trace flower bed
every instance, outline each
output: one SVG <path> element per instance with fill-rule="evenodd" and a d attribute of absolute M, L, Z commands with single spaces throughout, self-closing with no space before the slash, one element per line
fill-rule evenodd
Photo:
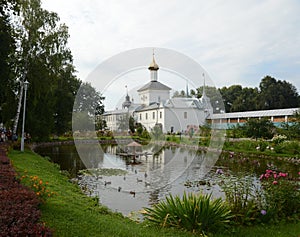
<path fill-rule="evenodd" d="M 52 236 L 50 229 L 46 227 L 41 223 L 39 223 L 40 213 L 38 206 L 40 204 L 40 200 L 37 195 L 33 191 L 21 184 L 17 177 L 17 175 L 12 166 L 6 154 L 7 148 L 4 144 L 0 144 L 0 214 L 0 229 L 1 231 L 0 236 Z"/>

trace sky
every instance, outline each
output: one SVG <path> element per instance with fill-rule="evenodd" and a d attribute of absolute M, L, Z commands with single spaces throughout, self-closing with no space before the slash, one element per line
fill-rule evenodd
<path fill-rule="evenodd" d="M 191 0 L 187 1 L 179 0 L 166 1 L 156 0 L 125 0 L 121 1 L 113 0 L 109 1 L 105 0 L 42 0 L 42 8 L 58 13 L 62 22 L 69 26 L 69 46 L 74 57 L 74 64 L 77 70 L 79 78 L 84 81 L 93 70 L 101 63 L 117 54 L 132 49 L 148 47 L 170 49 L 181 53 L 193 59 L 203 67 L 209 75 L 216 87 L 220 88 L 224 86 L 239 85 L 246 87 L 258 87 L 261 80 L 264 76 L 269 75 L 279 80 L 285 80 L 293 84 L 300 94 L 300 1 L 294 0 L 275 0 L 265 1 L 259 0 L 239 1 L 233 0 L 221 1 Z M 149 64 L 153 56 L 149 55 Z M 156 60 L 159 65 L 159 59 L 157 55 Z"/>

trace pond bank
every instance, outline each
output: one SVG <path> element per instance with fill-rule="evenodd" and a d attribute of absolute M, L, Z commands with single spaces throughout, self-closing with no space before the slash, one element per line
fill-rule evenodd
<path fill-rule="evenodd" d="M 192 234 L 175 229 L 165 229 L 149 227 L 143 224 L 138 224 L 117 214 L 114 214 L 104 207 L 99 205 L 93 198 L 87 197 L 83 194 L 77 186 L 69 182 L 67 177 L 60 172 L 57 165 L 50 162 L 38 155 L 27 150 L 23 153 L 16 151 L 10 151 L 9 156 L 13 162 L 14 166 L 21 174 L 26 171 L 28 175 L 38 175 L 44 182 L 48 181 L 50 190 L 57 192 L 57 195 L 50 198 L 44 204 L 40 206 L 42 213 L 42 221 L 55 230 L 54 235 L 59 236 L 127 236 L 196 236 Z M 300 230 L 300 223 L 280 223 L 275 226 L 271 225 L 235 228 L 234 232 L 216 234 L 215 237 L 227 236 L 236 237 L 240 236 L 257 237 L 286 236 L 297 237 Z"/>
<path fill-rule="evenodd" d="M 8 156 L 12 161 L 16 170 L 22 175 L 26 173 L 29 176 L 37 176 L 44 182 L 48 182 L 49 190 L 58 194 L 47 199 L 45 203 L 40 206 L 42 214 L 42 221 L 49 227 L 54 230 L 54 236 L 86 236 L 87 234 L 90 236 L 141 236 L 194 236 L 191 234 L 177 230 L 153 228 L 145 227 L 145 225 L 136 223 L 127 218 L 125 218 L 119 214 L 113 213 L 107 208 L 98 204 L 97 199 L 85 196 L 77 185 L 70 183 L 68 177 L 61 173 L 58 166 L 52 163 L 38 155 L 32 152 L 27 150 L 23 153 L 19 151 L 11 150 Z"/>
<path fill-rule="evenodd" d="M 300 165 L 300 159 L 294 156 L 289 157 L 285 156 L 275 155 L 269 155 L 262 152 L 242 151 L 232 151 L 232 149 L 228 149 L 226 150 L 222 150 L 222 154 L 228 154 L 233 152 L 239 155 L 246 155 L 250 157 L 259 157 L 262 159 L 277 159 L 282 161 L 286 161 L 297 165 Z M 206 152 L 208 151 L 208 147 L 196 145 L 187 144 L 183 143 L 179 143 L 168 141 L 158 141 L 153 143 L 161 146 L 172 147 L 177 147 L 189 149 L 197 151 L 202 151 Z M 126 139 L 122 138 L 123 139 L 103 140 L 97 140 L 93 139 L 89 140 L 78 140 L 75 142 L 85 144 L 97 143 L 103 145 L 123 145 L 127 144 L 133 140 L 130 138 Z M 72 140 L 69 140 L 65 141 L 53 141 L 49 142 L 33 143 L 29 145 L 29 146 L 32 151 L 34 151 L 36 147 L 58 146 L 63 145 L 73 145 L 76 143 Z M 240 142 L 236 140 L 235 142 Z"/>

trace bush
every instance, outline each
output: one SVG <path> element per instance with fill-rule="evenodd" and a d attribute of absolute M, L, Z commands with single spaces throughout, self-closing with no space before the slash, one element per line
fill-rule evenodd
<path fill-rule="evenodd" d="M 260 151 L 263 151 L 261 152 L 265 151 L 268 146 L 268 142 L 264 141 L 265 140 L 260 140 L 259 143 L 258 147 Z"/>
<path fill-rule="evenodd" d="M 285 141 L 287 138 L 287 136 L 283 135 L 279 135 L 281 134 L 273 136 L 272 140 L 271 138 L 271 142 L 272 142 L 276 145 L 281 143 Z"/>
<path fill-rule="evenodd" d="M 220 184 L 222 189 L 225 194 L 226 200 L 234 217 L 233 218 L 235 224 L 250 225 L 255 222 L 258 214 L 258 206 L 256 200 L 260 198 L 256 196 L 257 192 L 256 187 L 253 182 L 253 177 L 248 176 L 243 174 L 236 177 L 232 176 L 223 178 Z"/>
<path fill-rule="evenodd" d="M 210 138 L 204 137 L 203 139 L 203 137 L 199 139 L 199 145 L 202 146 L 208 146 L 210 141 Z"/>
<path fill-rule="evenodd" d="M 40 201 L 37 196 L 33 191 L 26 187 L 22 185 L 16 177 L 16 174 L 11 165 L 6 155 L 3 151 L 2 147 L 0 147 L 0 208 L 1 212 L 0 219 L 0 224 L 1 236 L 52 236 L 51 231 L 41 223 L 39 223 L 40 214 L 40 210 L 38 208 Z"/>
<path fill-rule="evenodd" d="M 185 192 L 182 199 L 178 196 L 173 197 L 172 195 L 166 197 L 166 201 L 162 201 L 154 206 L 153 208 L 146 208 L 144 214 L 147 220 L 156 224 L 158 224 L 164 227 L 175 227 L 185 229 L 194 232 L 199 232 L 206 233 L 219 231 L 221 229 L 225 228 L 230 221 L 231 213 L 227 205 L 223 202 L 221 198 L 211 200 L 211 195 L 202 195 L 188 194 L 188 196 Z"/>
<path fill-rule="evenodd" d="M 300 154 L 300 146 L 299 142 L 295 141 L 285 141 L 281 143 L 280 143 L 275 146 L 274 147 L 275 152 L 283 154 L 283 153 L 288 154 L 296 155 Z"/>
<path fill-rule="evenodd" d="M 271 214 L 273 219 L 278 219 L 294 217 L 300 218 L 300 197 L 299 184 L 297 183 L 297 179 L 290 176 L 286 173 L 284 173 L 273 170 L 268 169 L 265 173 L 260 176 L 261 181 L 263 190 L 264 191 L 265 201 L 262 205 L 262 208 Z"/>

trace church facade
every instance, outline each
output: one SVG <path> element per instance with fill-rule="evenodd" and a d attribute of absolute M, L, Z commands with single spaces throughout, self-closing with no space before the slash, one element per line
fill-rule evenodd
<path fill-rule="evenodd" d="M 207 118 L 212 114 L 212 107 L 209 99 L 206 95 L 204 90 L 201 99 L 193 98 L 184 98 L 180 97 L 176 98 L 171 98 L 170 94 L 171 88 L 158 81 L 158 76 L 159 66 L 155 61 L 154 54 L 152 61 L 148 68 L 150 72 L 150 81 L 139 89 L 137 91 L 140 98 L 140 104 L 134 104 L 130 99 L 128 92 L 120 110 L 107 111 L 103 114 L 103 118 L 106 122 L 108 128 L 112 131 L 120 131 L 122 127 L 122 123 L 131 115 L 137 123 L 141 123 L 148 131 L 152 131 L 153 127 L 159 125 L 164 133 L 169 132 L 186 132 L 191 129 L 196 130 L 205 123 Z"/>

